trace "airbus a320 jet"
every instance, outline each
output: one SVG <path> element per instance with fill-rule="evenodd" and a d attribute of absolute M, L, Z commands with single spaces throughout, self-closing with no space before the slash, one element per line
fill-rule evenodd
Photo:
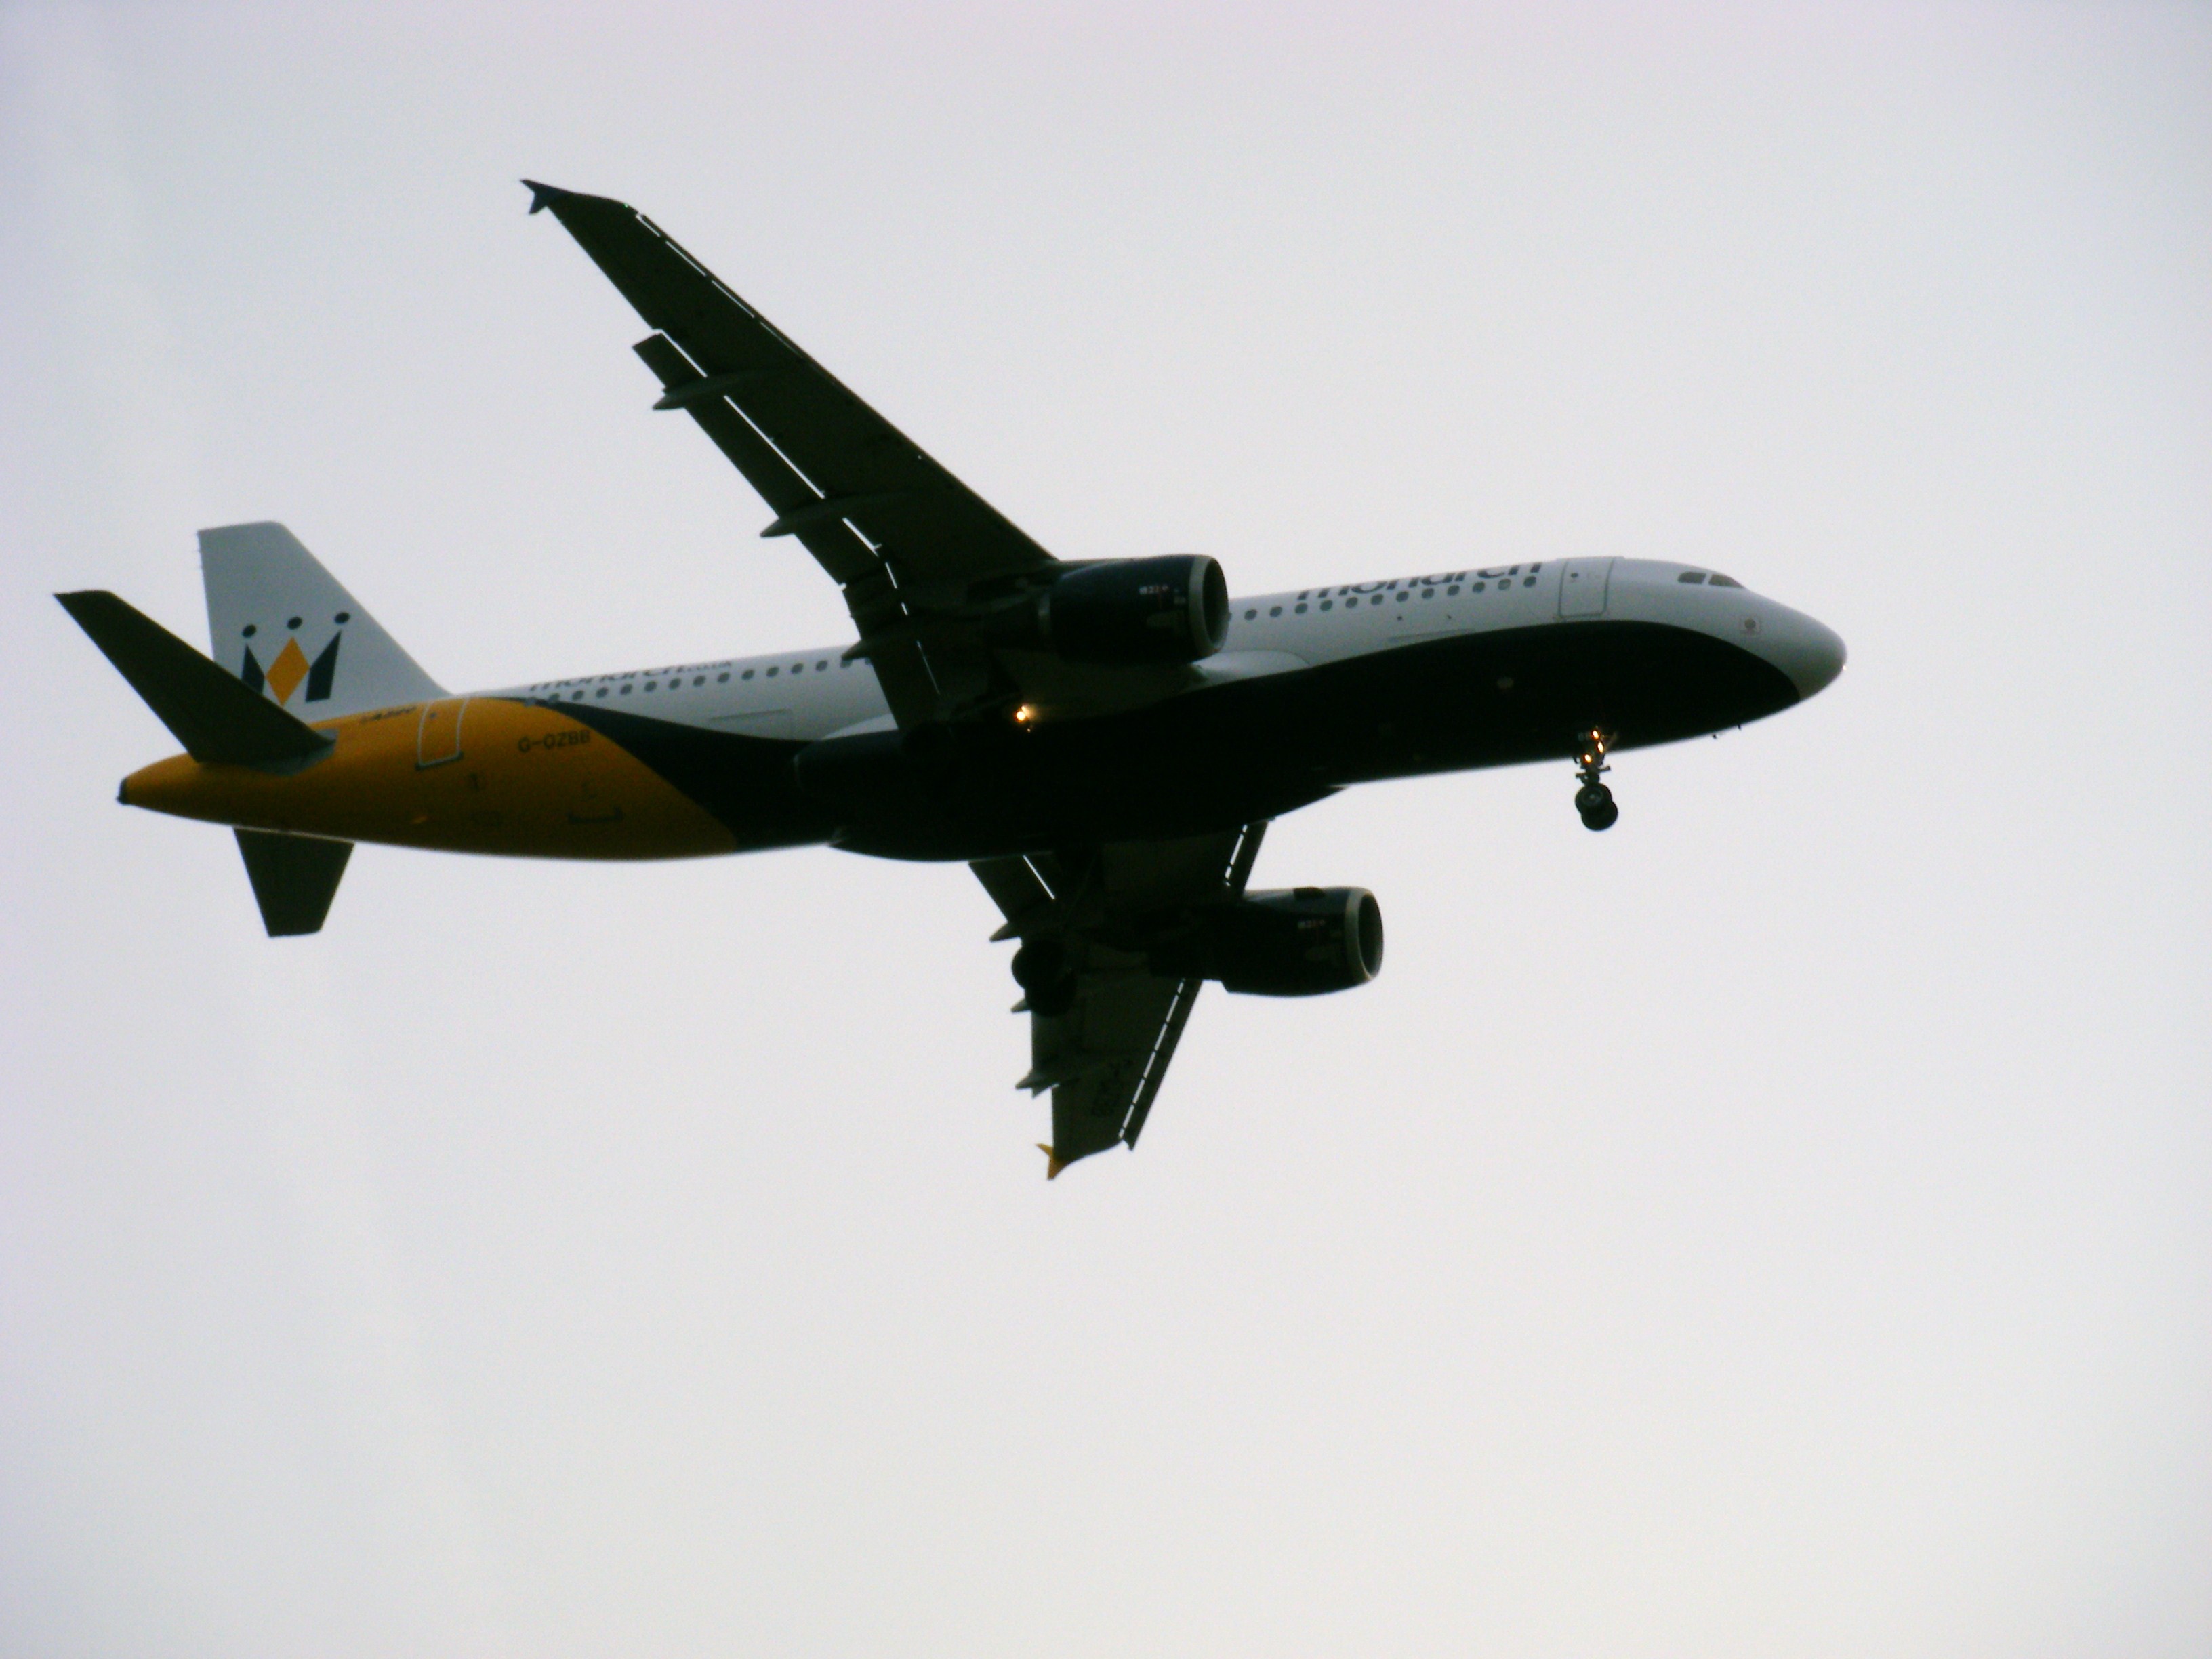
<path fill-rule="evenodd" d="M 842 589 L 857 635 L 853 642 L 453 694 L 431 678 L 280 524 L 236 525 L 199 532 L 213 661 L 107 592 L 57 596 L 185 750 L 126 778 L 124 804 L 233 826 L 269 933 L 319 931 L 356 842 L 483 854 L 591 860 L 666 859 L 819 844 L 895 859 L 966 861 L 1002 913 L 1030 1030 L 1030 1066 L 1018 1087 L 1053 1095 L 1048 1175 L 1117 1143 L 1135 1146 L 1201 985 L 1276 997 L 1338 992 L 1373 978 L 1383 955 L 1376 897 L 1358 887 L 1249 888 L 1267 823 L 1356 783 L 1458 769 L 1553 761 L 1572 768 L 1582 823 L 1603 831 L 1619 817 L 1606 777 L 1610 755 L 1732 728 L 1789 708 L 1832 682 L 1845 659 L 1834 632 L 1711 569 L 1625 556 L 1534 560 L 1231 599 L 1220 564 L 1202 554 L 1063 562 L 1037 544 L 824 370 L 646 217 L 622 203 L 525 181 L 653 330 L 634 349 L 660 384 L 656 409 L 687 415 L 758 491 L 773 516 L 762 535 L 796 539 Z"/>

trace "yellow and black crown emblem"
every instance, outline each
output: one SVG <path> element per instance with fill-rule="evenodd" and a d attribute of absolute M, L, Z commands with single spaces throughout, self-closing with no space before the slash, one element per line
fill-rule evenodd
<path fill-rule="evenodd" d="M 239 677 L 257 692 L 265 687 L 280 704 L 288 703 L 304 679 L 306 686 L 305 702 L 311 703 L 327 700 L 331 695 L 343 635 L 342 617 L 340 629 L 311 663 L 296 637 L 289 638 L 265 670 L 258 660 L 249 638 L 258 630 L 250 625 L 244 630 L 250 641 L 244 647 Z"/>

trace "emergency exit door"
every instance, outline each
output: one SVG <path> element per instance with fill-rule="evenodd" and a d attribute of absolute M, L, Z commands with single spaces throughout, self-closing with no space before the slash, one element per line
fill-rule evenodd
<path fill-rule="evenodd" d="M 1562 618 L 1602 617 L 1606 611 L 1610 574 L 1616 560 L 1609 558 L 1567 560 L 1563 566 L 1558 612 Z"/>
<path fill-rule="evenodd" d="M 467 698 L 445 698 L 424 705 L 418 726 L 417 769 L 449 763 L 461 758 L 461 727 Z"/>

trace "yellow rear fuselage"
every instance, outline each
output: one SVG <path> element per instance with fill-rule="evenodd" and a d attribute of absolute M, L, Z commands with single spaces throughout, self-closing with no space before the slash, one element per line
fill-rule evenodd
<path fill-rule="evenodd" d="M 332 749 L 295 772 L 201 763 L 182 755 L 143 769 L 125 780 L 119 798 L 127 805 L 221 823 L 343 840 L 502 855 L 623 860 L 690 857 L 733 852 L 736 839 L 714 817 L 614 742 L 551 708 L 495 697 L 447 699 L 356 714 L 315 726 L 335 740 Z"/>

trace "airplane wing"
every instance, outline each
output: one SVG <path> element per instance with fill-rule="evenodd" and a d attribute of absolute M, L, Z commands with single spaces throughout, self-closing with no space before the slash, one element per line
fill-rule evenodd
<path fill-rule="evenodd" d="M 1203 981 L 1150 973 L 1139 941 L 1149 930 L 1197 905 L 1243 894 L 1267 825 L 1261 821 L 1234 833 L 1171 841 L 1109 844 L 1073 853 L 986 860 L 970 866 L 1007 921 L 994 939 L 1018 938 L 1048 964 L 1016 1011 L 1030 1012 L 1032 1064 L 1018 1087 L 1053 1094 L 1053 1139 L 1048 1152 L 1049 1179 L 1073 1162 L 1121 1142 L 1134 1148 Z"/>
<path fill-rule="evenodd" d="M 762 534 L 796 537 L 842 587 L 860 637 L 901 726 L 931 717 L 959 656 L 981 657 L 980 647 L 957 639 L 928 641 L 912 601 L 920 594 L 1053 566 L 1054 558 L 842 385 L 640 212 L 622 203 L 528 181 L 533 213 L 549 209 L 656 332 L 635 348 L 665 387 L 656 408 L 688 411 L 760 494 L 775 516 Z"/>

